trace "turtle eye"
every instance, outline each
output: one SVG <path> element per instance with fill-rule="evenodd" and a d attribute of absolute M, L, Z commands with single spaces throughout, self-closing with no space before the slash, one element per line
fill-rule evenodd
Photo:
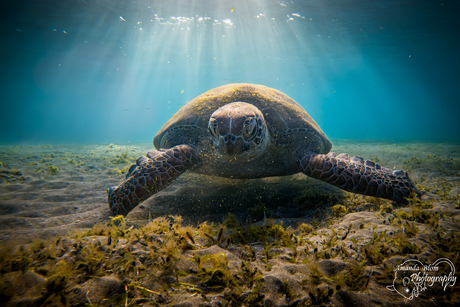
<path fill-rule="evenodd" d="M 214 137 L 218 138 L 219 134 L 217 121 L 215 119 L 211 119 L 208 127 L 210 132 Z"/>
<path fill-rule="evenodd" d="M 243 138 L 248 141 L 253 139 L 257 130 L 256 128 L 257 126 L 257 122 L 255 118 L 249 118 L 245 120 L 243 127 Z"/>

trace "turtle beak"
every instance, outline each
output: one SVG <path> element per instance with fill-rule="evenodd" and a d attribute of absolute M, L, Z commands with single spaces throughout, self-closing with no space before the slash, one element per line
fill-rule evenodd
<path fill-rule="evenodd" d="M 243 151 L 241 147 L 239 146 L 235 146 L 235 144 L 226 144 L 225 148 L 228 155 L 238 155 L 242 153 Z"/>
<path fill-rule="evenodd" d="M 234 135 L 230 133 L 229 133 L 224 136 L 220 136 L 219 143 L 218 147 L 221 154 L 232 155 L 238 155 L 243 153 L 244 149 L 244 142 L 241 137 L 237 137 Z"/>
<path fill-rule="evenodd" d="M 225 150 L 228 155 L 232 155 L 234 152 L 234 148 L 233 144 L 225 144 Z"/>

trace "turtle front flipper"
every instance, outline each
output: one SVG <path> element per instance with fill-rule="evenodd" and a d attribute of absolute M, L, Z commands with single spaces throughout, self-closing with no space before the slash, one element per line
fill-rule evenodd
<path fill-rule="evenodd" d="M 178 145 L 166 150 L 159 151 L 154 154 L 149 152 L 148 157 L 142 156 L 130 168 L 124 180 L 117 186 L 112 187 L 107 190 L 109 209 L 116 215 L 125 215 L 138 205 L 141 202 L 168 186 L 174 180 L 189 168 L 198 162 L 199 158 L 199 148 L 194 145 Z"/>
<path fill-rule="evenodd" d="M 336 155 L 335 153 L 330 153 L 326 155 L 309 152 L 299 156 L 300 167 L 303 173 L 309 176 L 329 183 L 347 191 L 361 194 L 393 200 L 401 202 L 405 202 L 405 198 L 409 197 L 413 191 L 420 194 L 413 182 L 405 171 L 387 169 L 371 161 L 365 160 L 358 156 L 352 158 L 347 154 Z"/>

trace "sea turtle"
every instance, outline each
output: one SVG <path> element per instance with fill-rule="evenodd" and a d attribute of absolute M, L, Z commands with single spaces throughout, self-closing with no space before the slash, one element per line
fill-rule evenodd
<path fill-rule="evenodd" d="M 149 151 L 146 156 L 138 158 L 136 164 L 131 166 L 124 180 L 117 186 L 107 189 L 109 207 L 114 214 L 125 215 L 141 202 L 167 186 L 185 171 L 231 178 L 256 178 L 289 175 L 301 172 L 311 177 L 327 182 L 347 191 L 399 201 L 404 201 L 413 191 L 418 192 L 406 171 L 388 169 L 358 156 L 351 157 L 347 154 L 329 153 L 332 144 L 318 125 L 302 107 L 292 99 L 280 91 L 262 85 L 246 84 L 231 84 L 212 89 L 189 102 L 172 117 L 155 136 L 153 143 L 158 150 Z"/>

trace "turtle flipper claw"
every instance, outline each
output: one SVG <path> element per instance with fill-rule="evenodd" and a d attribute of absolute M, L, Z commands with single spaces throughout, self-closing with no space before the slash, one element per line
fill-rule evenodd
<path fill-rule="evenodd" d="M 392 170 L 381 166 L 374 162 L 366 160 L 359 156 L 351 157 L 347 154 L 336 155 L 335 153 L 330 153 L 326 155 L 313 153 L 310 152 L 305 154 L 300 155 L 298 160 L 303 173 L 309 176 L 332 184 L 347 191 L 377 197 L 403 202 L 413 192 L 420 194 L 415 185 L 406 172 L 401 170 Z"/>
<path fill-rule="evenodd" d="M 111 187 L 107 190 L 109 209 L 116 215 L 126 215 L 141 202 L 158 192 L 170 184 L 170 183 L 198 161 L 199 149 L 193 145 L 178 145 L 152 156 L 152 158 L 143 156 L 137 159 L 136 163 L 130 167 L 126 177 L 118 186 Z"/>

